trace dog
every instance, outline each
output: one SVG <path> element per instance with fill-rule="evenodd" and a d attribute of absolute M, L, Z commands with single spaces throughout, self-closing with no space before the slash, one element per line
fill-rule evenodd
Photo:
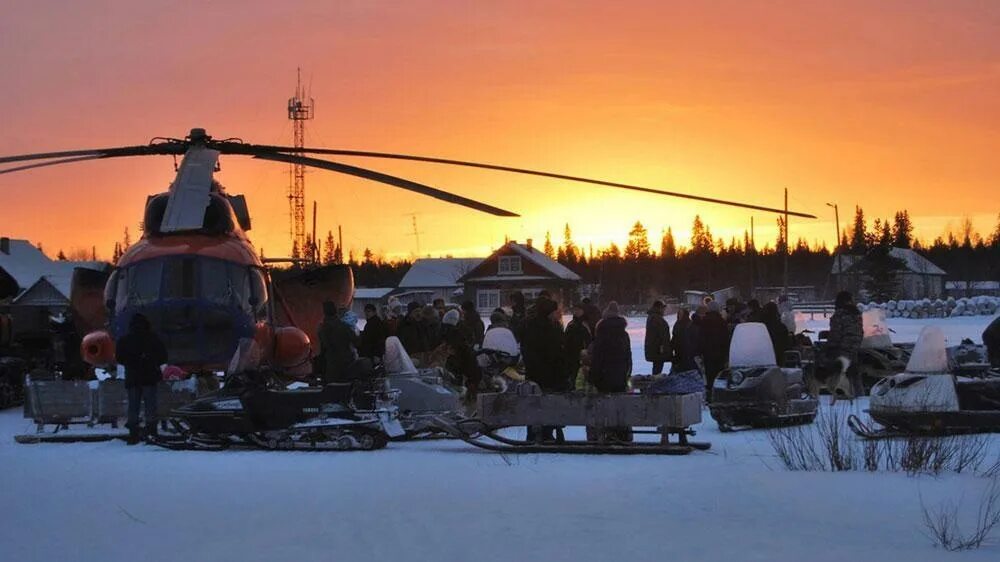
<path fill-rule="evenodd" d="M 847 372 L 851 364 L 850 360 L 843 356 L 838 356 L 824 367 L 817 364 L 810 374 L 807 381 L 809 394 L 814 398 L 818 398 L 822 387 L 826 388 L 831 396 L 831 405 L 837 402 L 838 390 L 842 393 L 846 399 L 853 401 L 855 397 Z"/>

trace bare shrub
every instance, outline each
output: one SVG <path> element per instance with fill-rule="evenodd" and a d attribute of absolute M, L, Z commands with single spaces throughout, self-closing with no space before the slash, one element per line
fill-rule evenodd
<path fill-rule="evenodd" d="M 813 431 L 805 426 L 794 426 L 770 430 L 767 434 L 769 441 L 777 456 L 787 470 L 796 471 L 824 471 L 828 470 L 814 438 Z"/>
<path fill-rule="evenodd" d="M 818 433 L 823 444 L 828 465 L 832 471 L 848 471 L 855 470 L 858 466 L 859 449 L 858 442 L 846 426 L 846 418 L 840 408 L 831 408 L 818 418 Z"/>
<path fill-rule="evenodd" d="M 820 412 L 814 425 L 779 428 L 768 431 L 768 439 L 776 455 L 786 469 L 797 471 L 876 471 L 904 472 L 911 476 L 922 474 L 939 475 L 945 472 L 979 471 L 989 450 L 989 438 L 983 435 L 937 437 L 923 436 L 878 440 L 858 440 L 847 426 L 845 414 L 837 408 Z M 1000 474 L 1000 463 L 988 470 Z"/>
<path fill-rule="evenodd" d="M 970 534 L 963 533 L 958 523 L 961 502 L 945 502 L 935 508 L 928 508 L 920 497 L 924 526 L 929 536 L 937 545 L 950 551 L 969 550 L 979 548 L 990 535 L 995 527 L 1000 524 L 1000 481 L 994 478 L 980 500 L 976 517 L 976 530 Z"/>

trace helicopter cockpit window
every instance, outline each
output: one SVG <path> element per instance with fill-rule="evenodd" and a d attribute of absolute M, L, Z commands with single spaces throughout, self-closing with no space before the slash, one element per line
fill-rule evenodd
<path fill-rule="evenodd" d="M 252 302 L 256 318 L 260 319 L 266 314 L 268 301 L 268 296 L 266 282 L 263 272 L 258 269 L 251 269 L 249 278 L 251 286 L 251 295 L 254 299 Z"/>
<path fill-rule="evenodd" d="M 196 298 L 196 289 L 195 260 L 192 258 L 184 258 L 182 259 L 173 259 L 166 262 L 166 271 L 164 277 L 164 285 L 162 293 L 162 298 L 169 299 L 177 299 Z"/>
<path fill-rule="evenodd" d="M 159 260 L 150 260 L 137 263 L 124 269 L 118 283 L 118 288 L 116 302 L 116 307 L 119 311 L 127 304 L 135 306 L 151 303 L 159 298 L 160 289 L 163 271 L 163 262 Z"/>
<path fill-rule="evenodd" d="M 105 303 L 112 303 L 118 301 L 119 270 L 115 270 L 111 274 L 105 286 L 104 293 L 104 299 Z"/>
<path fill-rule="evenodd" d="M 230 306 L 236 306 L 245 310 L 249 310 L 249 304 L 250 288 L 247 269 L 245 267 L 217 260 L 203 260 L 200 264 L 200 270 L 199 274 L 201 285 L 202 297 L 214 303 Z"/>

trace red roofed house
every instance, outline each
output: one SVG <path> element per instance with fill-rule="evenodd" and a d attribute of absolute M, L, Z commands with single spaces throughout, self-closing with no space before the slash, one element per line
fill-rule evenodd
<path fill-rule="evenodd" d="M 530 244 L 524 245 L 510 241 L 458 280 L 464 285 L 464 299 L 472 301 L 482 314 L 509 303 L 509 295 L 519 290 L 530 304 L 542 291 L 547 289 L 556 301 L 565 304 L 570 303 L 581 282 L 580 276 L 536 249 Z"/>

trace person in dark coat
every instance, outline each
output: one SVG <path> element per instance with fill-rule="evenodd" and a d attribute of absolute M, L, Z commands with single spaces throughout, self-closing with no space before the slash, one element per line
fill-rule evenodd
<path fill-rule="evenodd" d="M 421 328 L 421 321 L 422 317 L 420 303 L 412 302 L 407 305 L 407 314 L 400 322 L 398 330 L 398 336 L 404 348 L 410 356 L 428 351 L 427 344 L 425 340 L 425 336 Z"/>
<path fill-rule="evenodd" d="M 358 345 L 358 337 L 354 330 L 342 320 L 338 310 L 333 302 L 327 301 L 323 303 L 324 318 L 318 329 L 318 337 L 324 365 L 324 382 L 342 382 L 348 380 L 348 370 L 357 358 L 356 346 Z"/>
<path fill-rule="evenodd" d="M 728 327 L 720 312 L 718 303 L 714 301 L 709 304 L 708 308 L 700 322 L 698 330 L 698 337 L 699 353 L 703 358 L 706 382 L 706 400 L 710 402 L 712 397 L 712 390 L 715 380 L 721 371 L 725 368 L 728 358 L 730 336 Z"/>
<path fill-rule="evenodd" d="M 473 347 L 461 330 L 457 329 L 446 329 L 444 333 L 443 340 L 448 349 L 448 356 L 445 362 L 445 368 L 459 379 L 466 388 L 465 400 L 467 404 L 474 404 L 481 380 L 482 374 L 481 369 L 477 361 Z M 443 319 L 443 323 L 447 328 L 449 320 L 448 312 Z"/>
<path fill-rule="evenodd" d="M 672 360 L 671 336 L 669 323 L 664 319 L 665 305 L 662 301 L 656 300 L 648 312 L 644 345 L 644 351 L 645 359 L 652 363 L 652 375 L 662 374 L 665 363 Z"/>
<path fill-rule="evenodd" d="M 564 363 L 564 336 L 558 320 L 554 317 L 558 312 L 558 305 L 550 299 L 539 299 L 535 305 L 536 314 L 532 315 L 524 327 L 524 341 L 520 344 L 526 372 L 526 378 L 538 384 L 543 391 L 551 392 L 565 391 L 567 386 Z"/>
<path fill-rule="evenodd" d="M 751 299 L 747 304 L 745 315 L 745 322 L 763 322 L 763 312 L 760 303 L 757 299 Z"/>
<path fill-rule="evenodd" d="M 627 330 L 627 321 L 620 316 L 617 302 L 613 301 L 608 305 L 603 318 L 598 324 L 590 350 L 591 360 L 590 381 L 599 392 L 606 393 L 624 392 L 627 388 L 628 379 L 631 373 L 632 363 L 631 345 Z"/>
<path fill-rule="evenodd" d="M 769 334 L 775 354 L 776 364 L 780 366 L 784 363 L 784 354 L 791 344 L 791 335 L 786 326 L 782 321 L 780 312 L 776 303 L 772 302 L 768 302 L 763 307 L 761 313 L 762 321 L 765 325 Z"/>
<path fill-rule="evenodd" d="M 545 392 L 560 392 L 568 390 L 568 383 L 565 373 L 564 335 L 560 323 L 557 303 L 550 299 L 540 298 L 534 305 L 535 312 L 524 324 L 523 339 L 521 343 L 521 351 L 525 369 L 525 378 L 534 382 Z M 539 439 L 543 440 L 562 439 L 561 428 L 544 426 L 540 428 L 528 427 L 528 441 Z M 553 431 L 558 431 L 558 435 L 553 435 Z"/>
<path fill-rule="evenodd" d="M 153 331 L 148 318 L 141 314 L 136 314 L 130 319 L 129 332 L 116 342 L 116 362 L 125 368 L 125 385 L 128 395 L 128 417 L 127 426 L 129 430 L 128 444 L 136 444 L 140 441 L 139 409 L 144 404 L 145 424 L 145 432 L 148 437 L 156 438 L 157 386 L 162 377 L 161 366 L 165 365 L 168 359 L 166 347 L 163 342 Z"/>
<path fill-rule="evenodd" d="M 431 305 L 427 305 L 422 310 L 420 322 L 418 324 L 423 336 L 426 346 L 426 351 L 431 351 L 437 348 L 442 342 L 442 329 L 441 322 L 442 316 L 435 307 Z"/>
<path fill-rule="evenodd" d="M 490 320 L 490 325 L 486 331 L 488 331 L 494 328 L 501 328 L 510 329 L 510 318 L 502 308 L 497 308 L 491 313 Z"/>
<path fill-rule="evenodd" d="M 983 342 L 987 349 L 987 353 L 991 366 L 996 367 L 1000 367 L 1000 316 L 999 316 L 991 322 L 984 331 L 982 335 Z"/>
<path fill-rule="evenodd" d="M 596 333 L 596 327 L 602 318 L 602 312 L 598 306 L 594 304 L 590 298 L 584 298 L 581 302 L 584 312 L 584 319 L 590 329 L 592 334 Z"/>
<path fill-rule="evenodd" d="M 620 315 L 617 302 L 611 301 L 605 311 L 603 319 L 599 322 L 589 351 L 590 359 L 589 381 L 599 393 L 618 393 L 626 391 L 632 365 L 631 341 L 626 330 L 628 322 Z M 614 441 L 632 441 L 632 432 L 630 427 L 613 427 L 602 429 L 587 427 L 588 439 L 608 439 Z"/>
<path fill-rule="evenodd" d="M 680 372 L 698 369 L 695 358 L 698 354 L 698 347 L 693 335 L 697 329 L 692 326 L 692 322 L 688 309 L 680 309 L 673 329 L 672 344 L 673 355 L 672 366 L 672 372 Z"/>
<path fill-rule="evenodd" d="M 364 309 L 364 313 L 366 317 L 366 323 L 361 335 L 358 351 L 359 356 L 374 359 L 381 359 L 385 351 L 385 341 L 388 336 L 385 321 L 378 315 L 376 306 L 370 303 L 365 305 Z"/>
<path fill-rule="evenodd" d="M 578 303 L 572 309 L 573 317 L 566 327 L 565 332 L 566 366 L 569 388 L 574 388 L 576 379 L 581 365 L 581 353 L 588 348 L 593 338 L 591 330 L 584 317 L 585 312 L 582 304 Z"/>
<path fill-rule="evenodd" d="M 484 324 L 473 302 L 469 301 L 464 301 L 461 306 L 462 318 L 458 327 L 472 347 L 481 346 L 483 342 L 485 330 Z"/>
<path fill-rule="evenodd" d="M 842 291 L 836 295 L 835 304 L 835 311 L 830 320 L 830 328 L 827 343 L 827 355 L 829 359 L 840 357 L 846 357 L 851 363 L 847 372 L 854 396 L 860 396 L 864 394 L 863 384 L 860 377 L 860 372 L 857 367 L 858 354 L 864 335 L 862 318 L 857 306 L 854 302 L 852 294 L 848 291 Z"/>
<path fill-rule="evenodd" d="M 516 291 L 510 294 L 510 300 L 512 311 L 509 320 L 510 324 L 510 328 L 518 342 L 522 342 L 523 335 L 527 314 L 524 295 L 520 291 Z"/>

